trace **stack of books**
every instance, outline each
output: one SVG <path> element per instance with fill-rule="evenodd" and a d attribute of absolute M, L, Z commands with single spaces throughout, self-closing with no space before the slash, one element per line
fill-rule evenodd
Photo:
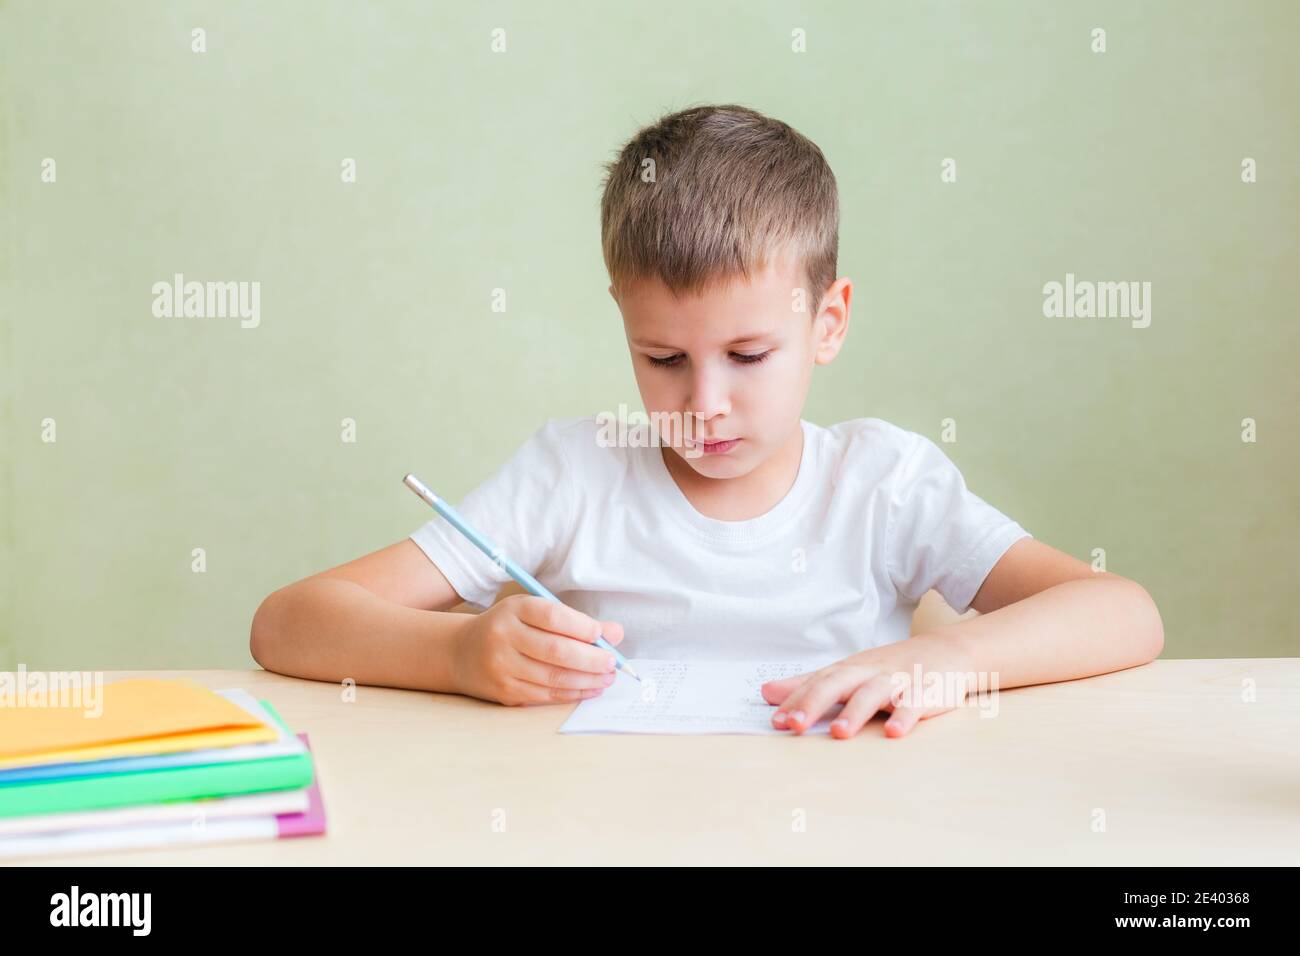
<path fill-rule="evenodd" d="M 82 698 L 75 707 L 47 700 L 11 701 L 0 707 L 0 859 L 169 845 L 287 838 L 323 834 L 325 815 L 306 734 L 294 734 L 267 701 L 259 701 L 243 690 L 213 691 L 189 680 L 131 679 L 103 685 L 92 703 Z"/>

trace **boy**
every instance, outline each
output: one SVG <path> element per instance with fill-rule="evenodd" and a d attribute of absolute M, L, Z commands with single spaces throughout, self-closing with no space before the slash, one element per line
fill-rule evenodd
<path fill-rule="evenodd" d="M 251 650 L 261 666 L 297 676 L 461 693 L 507 704 L 571 701 L 596 696 L 615 679 L 612 655 L 592 644 L 601 632 L 628 657 L 831 661 L 807 673 L 762 685 L 776 726 L 802 734 L 838 702 L 846 705 L 830 727 L 833 738 L 851 738 L 879 711 L 891 712 L 885 734 L 903 736 L 921 719 L 950 710 L 962 701 L 897 692 L 899 674 L 993 675 L 995 688 L 1073 679 L 1147 663 L 1163 649 L 1163 628 L 1157 609 L 1142 586 L 1048 547 L 967 489 L 958 470 L 932 441 L 877 419 L 861 418 L 824 429 L 800 418 L 814 366 L 832 362 L 848 334 L 852 282 L 837 274 L 838 201 L 835 179 L 818 147 L 785 124 L 740 106 L 709 106 L 672 113 L 633 137 L 608 169 L 601 209 L 603 252 L 645 410 L 659 422 L 679 423 L 658 444 L 614 442 L 602 417 L 549 421 L 459 506 L 469 520 L 559 597 L 563 606 L 526 594 L 491 603 L 508 576 L 438 516 L 398 543 L 280 590 L 265 599 L 252 622 Z M 981 615 L 909 636 L 909 620 L 921 596 L 933 587 L 960 613 L 974 607 Z M 446 612 L 462 599 L 483 610 L 477 616 Z"/>

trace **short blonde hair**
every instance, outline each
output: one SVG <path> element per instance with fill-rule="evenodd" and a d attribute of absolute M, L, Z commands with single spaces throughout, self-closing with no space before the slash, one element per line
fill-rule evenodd
<path fill-rule="evenodd" d="M 617 291 L 641 279 L 659 278 L 675 296 L 700 293 L 716 282 L 747 276 L 768 264 L 777 253 L 792 252 L 802 264 L 812 310 L 837 276 L 838 202 L 836 179 L 818 146 L 785 123 L 736 104 L 695 107 L 672 113 L 636 133 L 605 168 L 601 213 L 602 250 L 609 276 Z"/>

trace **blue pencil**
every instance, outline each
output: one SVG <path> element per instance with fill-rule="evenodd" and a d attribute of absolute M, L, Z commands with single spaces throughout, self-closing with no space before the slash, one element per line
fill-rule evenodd
<path fill-rule="evenodd" d="M 440 514 L 478 548 L 531 594 L 562 604 L 557 597 L 534 578 L 531 574 L 505 555 L 479 532 L 450 504 L 438 496 L 413 474 L 407 474 L 403 480 L 405 485 Z M 623 655 L 600 634 L 593 644 L 613 653 L 618 667 L 640 682 L 640 678 Z"/>

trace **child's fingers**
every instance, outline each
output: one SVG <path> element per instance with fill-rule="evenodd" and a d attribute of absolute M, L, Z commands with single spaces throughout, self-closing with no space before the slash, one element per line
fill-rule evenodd
<path fill-rule="evenodd" d="M 895 706 L 893 714 L 885 725 L 885 735 L 892 737 L 899 737 L 908 733 L 924 715 L 924 709 L 916 707 L 901 706 Z"/>
<path fill-rule="evenodd" d="M 873 718 L 877 712 L 888 707 L 890 696 L 890 687 L 875 681 L 868 681 L 853 692 L 841 713 L 831 722 L 830 729 L 832 737 L 841 739 L 850 738 L 857 734 L 865 724 Z"/>
<path fill-rule="evenodd" d="M 601 689 L 581 688 L 558 688 L 515 678 L 510 681 L 513 699 L 518 703 L 527 705 L 569 702 L 593 698 L 601 693 Z"/>
<path fill-rule="evenodd" d="M 594 673 L 580 669 L 573 669 L 532 658 L 520 652 L 518 658 L 510 668 L 510 673 L 516 678 L 543 686 L 566 689 L 603 689 L 612 683 L 613 673 Z"/>
<path fill-rule="evenodd" d="M 520 654 L 540 664 L 598 675 L 614 672 L 615 658 L 612 652 L 566 637 L 535 629 L 529 628 L 519 635 L 514 647 Z"/>
<path fill-rule="evenodd" d="M 616 622 L 610 621 L 602 621 L 601 626 L 602 634 L 609 643 L 616 646 L 622 641 L 625 635 L 622 626 Z"/>
<path fill-rule="evenodd" d="M 805 674 L 793 676 L 768 682 L 762 685 L 760 689 L 764 698 L 768 703 L 779 705 L 784 701 L 800 686 L 813 676 L 813 671 Z"/>
<path fill-rule="evenodd" d="M 517 600 L 516 615 L 520 621 L 537 629 L 563 635 L 589 643 L 594 642 L 601 633 L 601 623 L 581 612 L 566 605 L 531 595 L 521 595 L 512 599 Z"/>
<path fill-rule="evenodd" d="M 774 724 L 779 727 L 784 726 L 799 733 L 814 725 L 827 709 L 837 702 L 847 699 L 852 692 L 866 682 L 879 680 L 870 669 L 858 666 L 831 667 L 803 685 L 782 703 L 773 718 Z"/>

